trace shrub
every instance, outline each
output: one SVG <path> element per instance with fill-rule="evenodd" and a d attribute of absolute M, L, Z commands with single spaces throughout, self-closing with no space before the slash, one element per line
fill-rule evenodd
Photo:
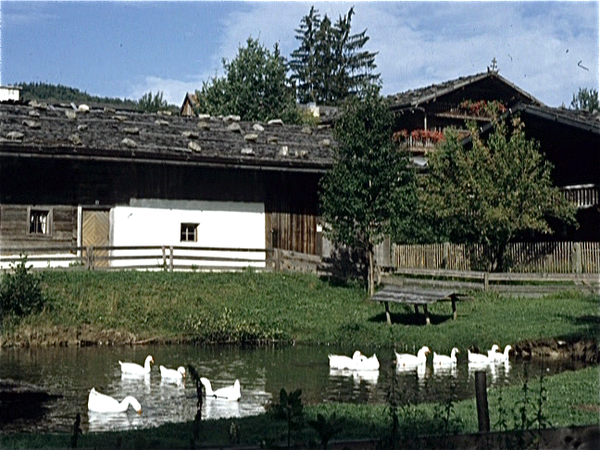
<path fill-rule="evenodd" d="M 5 273 L 2 277 L 0 284 L 0 311 L 3 316 L 10 314 L 18 316 L 24 316 L 39 311 L 43 308 L 45 299 L 44 294 L 40 286 L 41 282 L 39 277 L 30 271 L 31 266 L 27 267 L 27 260 L 26 256 L 22 256 L 21 260 L 16 264 L 11 265 L 12 272 Z"/>

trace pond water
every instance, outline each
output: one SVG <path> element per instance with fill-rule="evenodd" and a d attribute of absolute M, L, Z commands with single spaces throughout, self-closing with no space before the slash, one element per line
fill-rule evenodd
<path fill-rule="evenodd" d="M 240 417 L 262 413 L 272 399 L 278 399 L 280 389 L 293 390 L 301 387 L 303 404 L 313 404 L 325 402 L 384 403 L 394 374 L 401 392 L 401 400 L 414 402 L 433 401 L 444 402 L 453 394 L 460 399 L 474 396 L 474 373 L 469 370 L 465 355 L 460 354 L 456 369 L 452 371 L 434 371 L 429 360 L 425 371 L 396 372 L 393 351 L 380 349 L 377 354 L 381 364 L 379 372 L 357 374 L 329 370 L 327 354 L 331 353 L 351 355 L 354 349 L 318 346 L 293 346 L 277 348 L 201 347 L 189 345 L 163 346 L 14 349 L 0 349 L 0 379 L 10 379 L 34 384 L 59 397 L 45 403 L 46 410 L 35 419 L 15 419 L 2 424 L 4 430 L 71 432 L 76 413 L 81 413 L 83 432 L 132 429 L 155 426 L 170 422 L 193 421 L 196 414 L 196 388 L 189 376 L 182 386 L 161 381 L 158 365 L 174 368 L 190 364 L 211 381 L 214 389 L 232 384 L 238 378 L 242 387 L 241 402 L 206 399 L 202 408 L 202 418 Z M 530 378 L 539 377 L 542 369 L 548 375 L 581 367 L 573 363 L 554 364 L 530 362 L 512 362 L 492 370 L 488 367 L 488 385 L 523 384 L 526 371 Z M 130 394 L 142 404 L 143 412 L 140 416 L 131 409 L 126 413 L 107 415 L 87 413 L 87 397 L 92 387 L 119 400 Z M 156 362 L 149 377 L 127 378 L 122 377 L 118 360 L 142 363 L 149 353 Z M 374 351 L 362 348 L 369 357 Z"/>

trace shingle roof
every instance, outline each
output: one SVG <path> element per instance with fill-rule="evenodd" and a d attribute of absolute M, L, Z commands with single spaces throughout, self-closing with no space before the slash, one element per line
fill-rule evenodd
<path fill-rule="evenodd" d="M 541 102 L 506 79 L 501 76 L 496 72 L 492 71 L 488 71 L 443 82 L 391 95 L 387 97 L 390 103 L 392 108 L 398 108 L 416 106 L 449 93 L 486 78 L 495 78 L 515 90 L 535 104 L 543 105 Z"/>
<path fill-rule="evenodd" d="M 216 164 L 243 167 L 271 167 L 280 170 L 298 170 L 321 171 L 331 166 L 333 159 L 333 139 L 330 127 L 306 127 L 295 125 L 286 125 L 276 121 L 271 123 L 243 122 L 234 117 L 219 118 L 213 117 L 192 118 L 154 114 L 146 114 L 106 109 L 92 109 L 87 113 L 68 105 L 53 106 L 31 103 L 27 105 L 0 104 L 0 153 L 35 154 L 41 156 L 86 158 L 93 159 L 113 158 L 212 165 Z"/>
<path fill-rule="evenodd" d="M 562 107 L 558 108 L 554 107 L 534 105 L 518 105 L 520 106 L 514 110 L 519 110 L 565 124 L 588 130 L 600 134 L 600 111 L 596 111 L 593 113 L 583 110 L 575 110 Z"/>

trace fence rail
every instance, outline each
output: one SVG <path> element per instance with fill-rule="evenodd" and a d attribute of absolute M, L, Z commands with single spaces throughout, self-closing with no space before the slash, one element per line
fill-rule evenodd
<path fill-rule="evenodd" d="M 3 248 L 0 257 L 0 269 L 7 269 L 12 265 L 20 261 L 23 256 L 27 256 L 27 262 L 34 269 L 59 268 L 70 270 L 84 269 L 91 270 L 138 269 L 157 270 L 238 270 L 250 267 L 260 270 L 270 269 L 273 250 L 268 249 L 177 246 L 90 246 L 80 247 L 72 246 L 70 247 L 21 248 Z"/>
<path fill-rule="evenodd" d="M 598 274 L 600 270 L 600 242 L 534 242 L 532 243 L 511 243 L 508 248 L 505 257 L 511 272 L 530 273 L 587 273 Z M 488 259 L 489 255 L 487 249 L 480 245 L 445 244 L 409 245 L 394 245 L 393 250 L 392 267 L 398 268 L 469 271 L 485 269 L 484 261 Z"/>

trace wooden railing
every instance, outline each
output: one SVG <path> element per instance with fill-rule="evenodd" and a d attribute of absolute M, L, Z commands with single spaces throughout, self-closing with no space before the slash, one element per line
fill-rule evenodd
<path fill-rule="evenodd" d="M 588 184 L 586 185 L 567 186 L 559 188 L 568 200 L 576 204 L 577 208 L 589 208 L 600 204 L 600 185 Z"/>
<path fill-rule="evenodd" d="M 192 270 L 205 271 L 212 270 L 227 271 L 238 270 L 250 267 L 259 270 L 269 269 L 272 264 L 271 260 L 272 250 L 253 248 L 226 248 L 179 246 L 88 246 L 84 247 L 11 248 L 3 248 L 0 257 L 0 269 L 7 269 L 20 261 L 25 255 L 28 265 L 35 269 L 53 268 L 97 270 L 125 269 L 152 270 Z"/>

